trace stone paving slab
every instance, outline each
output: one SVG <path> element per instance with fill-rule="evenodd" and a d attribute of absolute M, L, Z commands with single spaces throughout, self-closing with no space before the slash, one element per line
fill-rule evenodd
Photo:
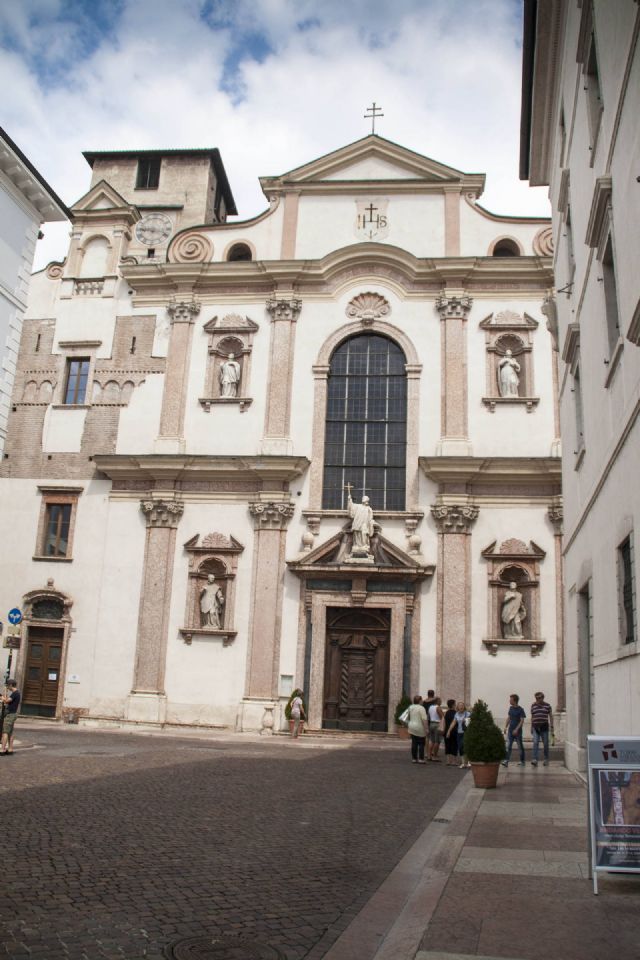
<path fill-rule="evenodd" d="M 587 852 L 562 850 L 532 849 L 518 849 L 512 848 L 472 846 L 466 843 L 461 854 L 464 858 L 477 859 L 492 859 L 540 861 L 588 862 Z"/>
<path fill-rule="evenodd" d="M 503 857 L 496 859 L 485 858 L 477 859 L 461 856 L 455 866 L 455 872 L 486 874 L 499 874 L 517 876 L 559 877 L 582 878 L 583 874 L 579 863 L 562 861 L 549 861 L 514 859 Z"/>
<path fill-rule="evenodd" d="M 478 818 L 489 817 L 522 818 L 532 820 L 546 819 L 579 821 L 582 817 L 586 823 L 587 812 L 586 804 L 568 803 L 561 804 L 545 803 L 524 803 L 504 800 L 485 803 L 478 812 Z"/>

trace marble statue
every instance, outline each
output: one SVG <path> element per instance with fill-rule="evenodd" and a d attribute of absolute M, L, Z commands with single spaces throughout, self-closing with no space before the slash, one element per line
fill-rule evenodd
<path fill-rule="evenodd" d="M 373 516 L 373 511 L 369 504 L 369 498 L 363 495 L 361 504 L 355 504 L 352 499 L 349 492 L 348 499 L 348 512 L 352 520 L 351 529 L 353 536 L 353 544 L 352 553 L 364 553 L 368 555 L 370 552 L 370 540 L 374 533 L 376 525 Z"/>
<path fill-rule="evenodd" d="M 523 637 L 522 623 L 527 616 L 527 612 L 523 600 L 522 595 L 517 589 L 517 585 L 514 581 L 509 584 L 509 589 L 505 592 L 502 604 L 501 615 L 503 639 L 519 639 Z"/>
<path fill-rule="evenodd" d="M 222 620 L 222 613 L 224 605 L 224 595 L 220 587 L 216 586 L 214 575 L 209 574 L 207 580 L 207 585 L 203 587 L 200 593 L 200 603 L 201 627 L 212 627 L 218 629 L 222 629 L 223 625 Z"/>
<path fill-rule="evenodd" d="M 520 369 L 520 365 L 514 358 L 510 349 L 507 349 L 504 356 L 500 361 L 498 365 L 498 384 L 501 397 L 518 397 L 518 391 L 520 380 L 519 375 Z"/>
<path fill-rule="evenodd" d="M 227 360 L 221 364 L 219 371 L 220 389 L 220 396 L 223 398 L 236 398 L 238 394 L 238 390 L 240 381 L 241 369 L 240 364 L 235 359 L 234 353 L 229 353 Z"/>

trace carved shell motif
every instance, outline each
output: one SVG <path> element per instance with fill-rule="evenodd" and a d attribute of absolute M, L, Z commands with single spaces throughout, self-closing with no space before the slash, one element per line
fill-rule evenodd
<path fill-rule="evenodd" d="M 197 233 L 186 233 L 178 236 L 170 249 L 169 259 L 174 262 L 180 263 L 201 262 L 207 262 L 211 260 L 213 252 L 213 248 L 209 239 L 204 235 Z"/>
<path fill-rule="evenodd" d="M 346 307 L 346 315 L 351 318 L 359 318 L 364 325 L 370 325 L 376 320 L 389 315 L 391 311 L 391 307 L 388 301 L 384 297 L 379 294 L 371 292 L 365 292 L 353 298 Z"/>

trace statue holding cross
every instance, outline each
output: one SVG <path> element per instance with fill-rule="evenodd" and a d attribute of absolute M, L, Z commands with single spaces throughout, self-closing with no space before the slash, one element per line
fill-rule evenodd
<path fill-rule="evenodd" d="M 373 516 L 373 511 L 369 503 L 369 498 L 364 494 L 360 504 L 354 503 L 351 496 L 352 485 L 347 483 L 345 487 L 348 497 L 347 504 L 349 515 L 352 521 L 351 526 L 351 531 L 353 535 L 352 557 L 370 557 L 370 541 L 377 526 Z"/>

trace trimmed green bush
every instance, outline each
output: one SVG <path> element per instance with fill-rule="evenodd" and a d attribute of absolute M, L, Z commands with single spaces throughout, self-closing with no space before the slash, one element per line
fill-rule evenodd
<path fill-rule="evenodd" d="M 396 724 L 401 725 L 399 718 L 404 711 L 411 705 L 412 701 L 409 696 L 403 693 L 402 697 L 396 706 L 394 716 Z"/>
<path fill-rule="evenodd" d="M 494 763 L 503 760 L 505 756 L 505 745 L 502 732 L 496 724 L 486 703 L 482 700 L 478 700 L 473 706 L 469 723 L 464 736 L 464 752 L 470 762 Z"/>

